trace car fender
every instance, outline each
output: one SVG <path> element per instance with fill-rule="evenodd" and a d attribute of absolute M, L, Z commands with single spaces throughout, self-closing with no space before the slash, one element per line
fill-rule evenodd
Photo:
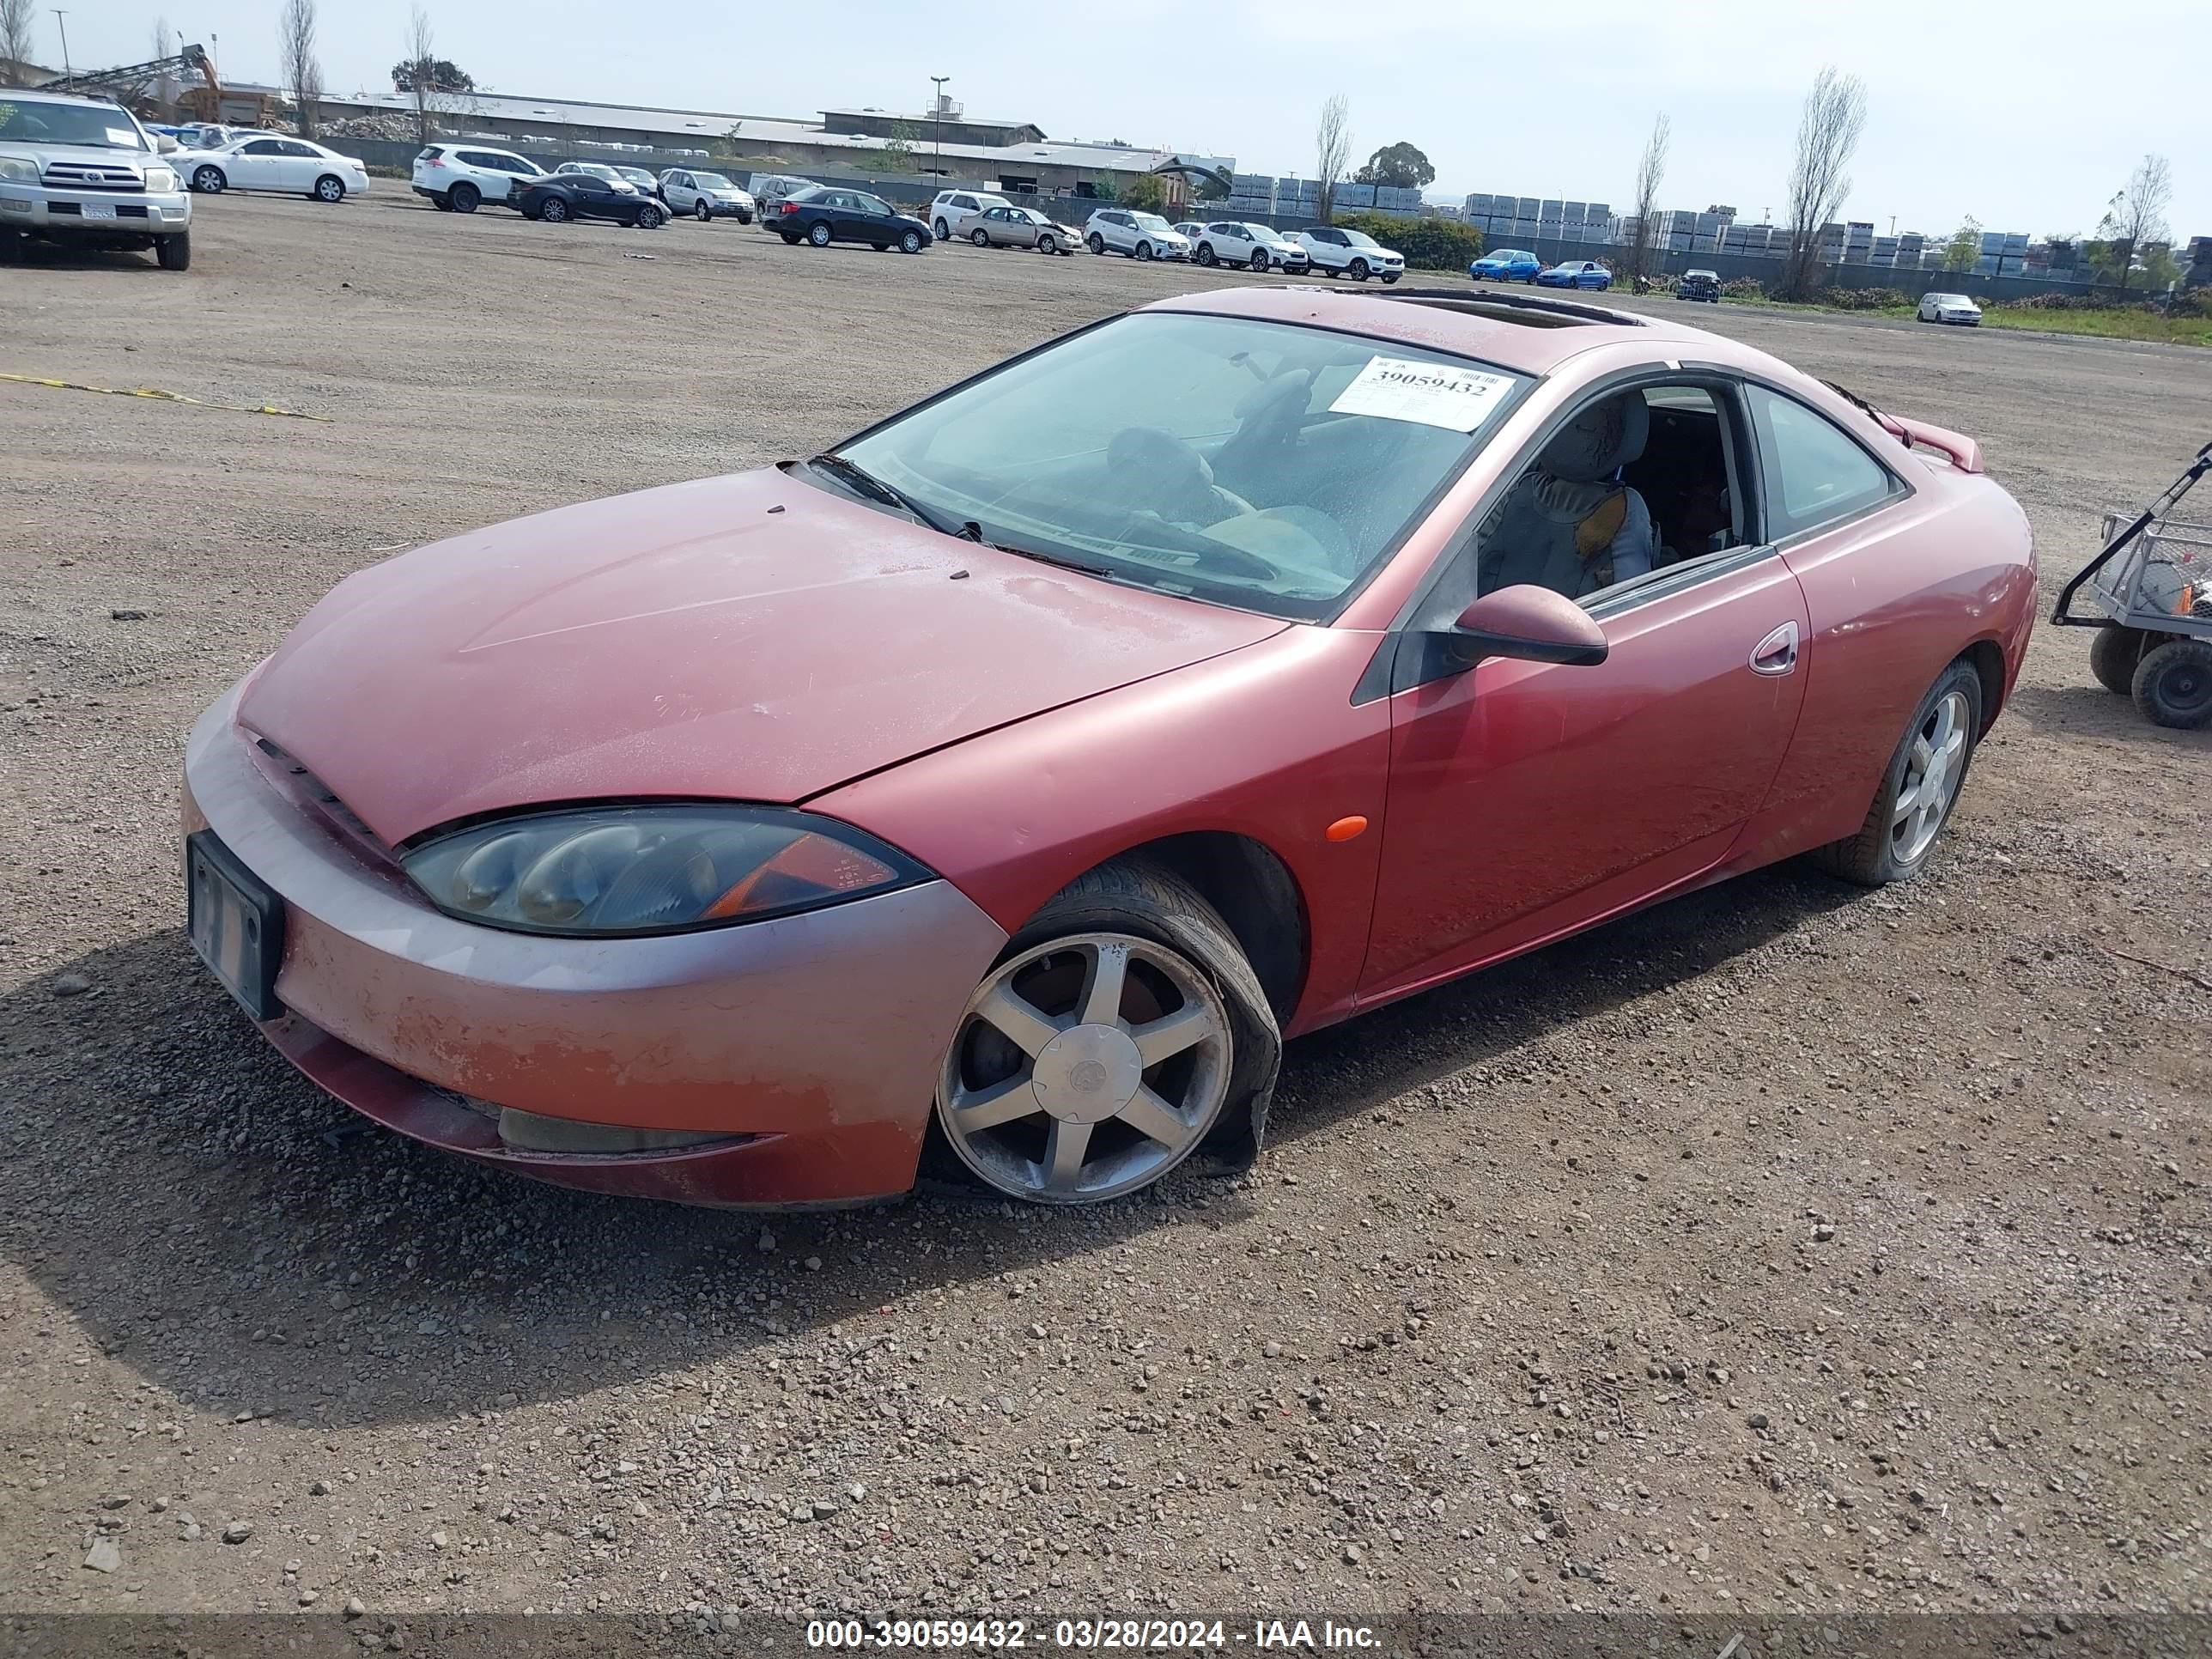
<path fill-rule="evenodd" d="M 1382 830 L 1390 741 L 1388 700 L 1354 702 L 1352 693 L 1382 636 L 1370 631 L 1293 624 L 1255 644 L 989 731 L 823 793 L 806 805 L 879 835 L 951 882 L 1010 934 L 1075 877 L 1127 851 L 1170 836 L 1207 832 L 1241 835 L 1269 849 L 1284 865 L 1304 900 L 1309 941 L 1303 989 L 1285 1031 L 1307 1030 L 1349 1012 L 1365 951 Z"/>

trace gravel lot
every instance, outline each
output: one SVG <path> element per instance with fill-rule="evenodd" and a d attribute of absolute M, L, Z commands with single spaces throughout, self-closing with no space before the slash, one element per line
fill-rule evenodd
<path fill-rule="evenodd" d="M 550 505 L 801 454 L 994 358 L 1117 307 L 1229 277 L 1167 267 L 941 247 L 924 258 L 794 249 L 729 223 L 644 233 L 434 214 L 386 180 L 362 204 L 202 198 L 195 269 L 164 274 L 146 257 L 54 261 L 3 277 L 0 370 L 322 414 L 328 424 L 0 383 L 0 1610 L 240 1609 L 834 1609 L 909 1613 L 1170 1608 L 2212 1609 L 2208 1297 L 2212 735 L 2160 732 L 2090 680 L 2084 634 L 2045 629 L 1929 879 L 1869 896 L 1791 867 L 1741 880 L 1291 1048 L 1269 1154 L 1243 1180 L 1182 1177 L 1151 1202 L 1071 1216 L 936 1198 L 836 1217 L 758 1217 L 599 1200 L 488 1176 L 356 1124 L 265 1050 L 182 942 L 174 780 L 189 720 L 338 577 L 399 548 Z M 1720 307 L 1703 320 L 1899 409 L 1973 433 L 2033 517 L 2049 579 L 2087 556 L 2103 506 L 2148 501 L 2212 428 L 2212 357 L 2186 350 Z"/>

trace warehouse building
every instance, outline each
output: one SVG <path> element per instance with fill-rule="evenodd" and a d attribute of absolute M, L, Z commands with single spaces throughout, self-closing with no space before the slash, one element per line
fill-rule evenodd
<path fill-rule="evenodd" d="M 874 171 L 1027 191 L 1091 197 L 1115 195 L 1139 177 L 1177 164 L 1231 173 L 1234 158 L 1205 156 L 1115 141 L 1052 140 L 1036 122 L 968 118 L 957 101 L 946 100 L 941 111 L 912 114 L 874 109 L 823 111 L 815 121 L 767 115 L 599 104 L 583 100 L 469 93 L 436 95 L 429 118 L 444 137 L 477 138 L 536 154 L 611 156 L 629 153 L 667 157 L 714 158 L 754 171 L 852 173 Z M 410 94 L 362 92 L 319 100 L 325 124 L 364 123 L 412 137 L 416 111 Z"/>

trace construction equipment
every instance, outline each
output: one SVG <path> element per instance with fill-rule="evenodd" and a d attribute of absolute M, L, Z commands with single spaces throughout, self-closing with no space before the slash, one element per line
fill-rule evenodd
<path fill-rule="evenodd" d="M 2168 516 L 2194 484 L 2212 470 L 2212 444 L 2207 444 L 2166 493 L 2138 515 L 2107 514 L 2104 522 L 2105 546 L 2063 588 L 2053 612 L 2054 624 L 2097 627 L 2091 651 L 2091 671 L 2109 690 L 2132 696 L 2141 714 L 2159 725 L 2187 729 L 2212 723 L 2212 526 L 2185 523 Z M 2087 585 L 2102 614 L 2074 615 L 2073 600 Z"/>
<path fill-rule="evenodd" d="M 273 100 L 266 93 L 226 91 L 219 81 L 211 58 L 200 45 L 187 45 L 177 54 L 137 64 L 70 75 L 45 83 L 40 89 L 51 92 L 108 95 L 142 115 L 159 111 L 164 101 L 159 89 L 163 81 L 198 76 L 204 84 L 186 87 L 176 98 L 178 109 L 197 121 L 257 126 L 269 125 Z"/>

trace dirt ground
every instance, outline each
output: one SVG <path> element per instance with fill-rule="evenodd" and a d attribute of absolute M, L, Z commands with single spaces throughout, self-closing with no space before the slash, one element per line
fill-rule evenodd
<path fill-rule="evenodd" d="M 1069 1215 L 933 1198 L 827 1218 L 714 1213 L 586 1198 L 490 1176 L 357 1125 L 265 1049 L 182 941 L 175 780 L 187 724 L 337 578 L 396 550 L 541 507 L 800 455 L 1004 353 L 1132 302 L 1231 278 L 1170 267 L 942 247 L 922 258 L 795 249 L 730 223 L 641 233 L 433 214 L 384 180 L 360 204 L 202 198 L 191 272 L 94 258 L 0 272 L 0 371 L 316 413 L 328 423 L 0 382 L 0 1610 L 814 1609 L 907 1614 L 1179 1608 L 2212 1611 L 2212 1388 L 2207 1388 L 2212 735 L 2157 731 L 2090 679 L 2085 634 L 2044 629 L 1928 879 L 1868 896 L 1793 866 L 1738 881 L 1291 1047 L 1270 1152 L 1246 1179 L 1180 1178 L 1148 1202 Z M 2048 587 L 2090 551 L 2102 507 L 2146 501 L 2212 430 L 2212 355 L 2162 348 L 1721 308 L 1698 317 L 1905 412 L 1974 433 L 2035 521 Z"/>

